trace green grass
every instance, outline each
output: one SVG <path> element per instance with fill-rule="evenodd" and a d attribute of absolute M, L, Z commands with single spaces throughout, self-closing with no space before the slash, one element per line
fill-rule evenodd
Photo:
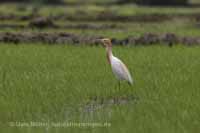
<path fill-rule="evenodd" d="M 104 12 L 112 13 L 116 15 L 128 16 L 141 15 L 161 14 L 168 15 L 188 15 L 195 14 L 200 12 L 200 8 L 179 7 L 154 7 L 142 6 L 138 6 L 134 4 L 116 5 L 111 5 L 107 6 L 103 5 L 87 4 L 82 4 L 80 5 L 72 6 L 66 5 L 58 6 L 52 5 L 48 5 L 40 6 L 38 12 L 38 14 L 45 16 L 54 15 L 70 15 L 74 15 L 82 17 L 84 17 L 80 15 L 84 14 L 85 16 L 96 17 L 97 14 Z M 1 4 L 0 7 L 0 13 L 3 14 L 25 15 L 29 15 L 32 14 L 32 10 L 34 6 L 35 5 L 27 4 Z M 11 9 L 9 10 L 6 9 Z"/>
<path fill-rule="evenodd" d="M 116 88 L 117 83 L 106 60 L 105 51 L 102 47 L 72 46 L 66 46 L 62 45 L 58 46 L 40 45 L 1 45 L 0 46 L 0 123 L 2 132 L 53 132 L 99 132 L 136 132 L 143 133 L 147 132 L 158 133 L 169 133 L 195 132 L 200 130 L 200 113 L 200 88 L 200 72 L 200 47 L 190 47 L 176 46 L 171 48 L 163 46 L 137 47 L 114 47 L 113 53 L 125 62 L 133 75 L 135 83 L 131 87 L 122 82 L 121 91 Z M 96 127 L 92 128 L 88 127 L 72 128 L 23 127 L 10 127 L 8 122 L 32 122 L 107 122 L 111 123 L 111 127 Z M 101 101 L 102 98 L 106 100 L 111 97 L 118 98 L 121 96 L 126 97 L 131 95 L 138 99 L 122 105 L 108 105 L 100 107 L 92 111 L 84 111 L 86 104 L 92 102 L 90 97 L 97 97 L 97 101 Z"/>

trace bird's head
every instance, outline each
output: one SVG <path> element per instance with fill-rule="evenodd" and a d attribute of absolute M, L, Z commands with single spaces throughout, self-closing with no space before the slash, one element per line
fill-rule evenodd
<path fill-rule="evenodd" d="M 104 46 L 108 47 L 112 47 L 112 44 L 110 39 L 108 38 L 104 38 L 102 39 L 98 39 L 98 41 L 102 43 Z"/>

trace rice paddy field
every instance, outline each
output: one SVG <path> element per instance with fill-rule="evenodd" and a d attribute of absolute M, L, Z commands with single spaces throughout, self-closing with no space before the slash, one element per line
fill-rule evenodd
<path fill-rule="evenodd" d="M 192 133 L 200 131 L 200 81 L 200 45 L 198 40 L 200 36 L 200 31 L 199 8 L 195 7 L 145 7 L 133 5 L 108 5 L 94 4 L 93 1 L 89 4 L 77 5 L 48 6 L 40 7 L 36 14 L 33 13 L 33 7 L 29 5 L 19 4 L 1 4 L 0 7 L 0 119 L 0 131 L 8 133 L 59 133 L 63 132 L 76 133 L 124 133 L 128 132 L 143 133 Z M 156 34 L 170 34 L 169 43 L 173 42 L 168 46 L 161 42 L 147 41 L 155 36 L 144 38 L 146 44 L 131 44 L 130 42 L 123 45 L 113 45 L 113 54 L 118 57 L 127 65 L 135 83 L 132 86 L 122 81 L 120 89 L 106 58 L 105 48 L 101 45 L 82 42 L 82 35 L 86 35 L 89 39 L 97 37 L 106 37 L 116 39 L 123 39 L 129 37 L 140 37 L 147 33 Z M 45 40 L 43 36 L 38 35 L 37 40 L 33 37 L 23 38 L 20 33 L 30 35 L 43 33 L 62 34 L 56 38 L 62 40 L 49 43 Z M 63 33 L 81 36 L 76 40 L 73 38 L 67 37 Z M 187 45 L 181 43 L 178 37 L 186 37 Z M 193 0 L 192 3 L 198 3 L 198 1 Z M 41 25 L 40 20 L 46 24 Z M 141 38 L 139 42 L 144 42 Z M 20 39 L 16 37 L 20 35 Z"/>

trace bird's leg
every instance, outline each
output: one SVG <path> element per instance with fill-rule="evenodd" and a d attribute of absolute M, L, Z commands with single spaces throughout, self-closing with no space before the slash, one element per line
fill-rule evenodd
<path fill-rule="evenodd" d="M 120 85 L 121 87 L 120 82 L 119 80 L 118 84 L 118 88 L 120 92 Z"/>

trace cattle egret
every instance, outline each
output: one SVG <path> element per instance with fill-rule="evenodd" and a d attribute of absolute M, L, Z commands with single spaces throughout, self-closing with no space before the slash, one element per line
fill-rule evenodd
<path fill-rule="evenodd" d="M 113 72 L 115 76 L 119 81 L 119 90 L 120 88 L 120 81 L 128 81 L 128 82 L 130 85 L 133 84 L 133 81 L 130 73 L 125 64 L 119 59 L 112 54 L 112 44 L 110 39 L 104 38 L 106 39 L 99 39 L 100 42 L 103 43 L 103 44 L 106 48 L 106 54 L 108 62 L 111 66 Z"/>

